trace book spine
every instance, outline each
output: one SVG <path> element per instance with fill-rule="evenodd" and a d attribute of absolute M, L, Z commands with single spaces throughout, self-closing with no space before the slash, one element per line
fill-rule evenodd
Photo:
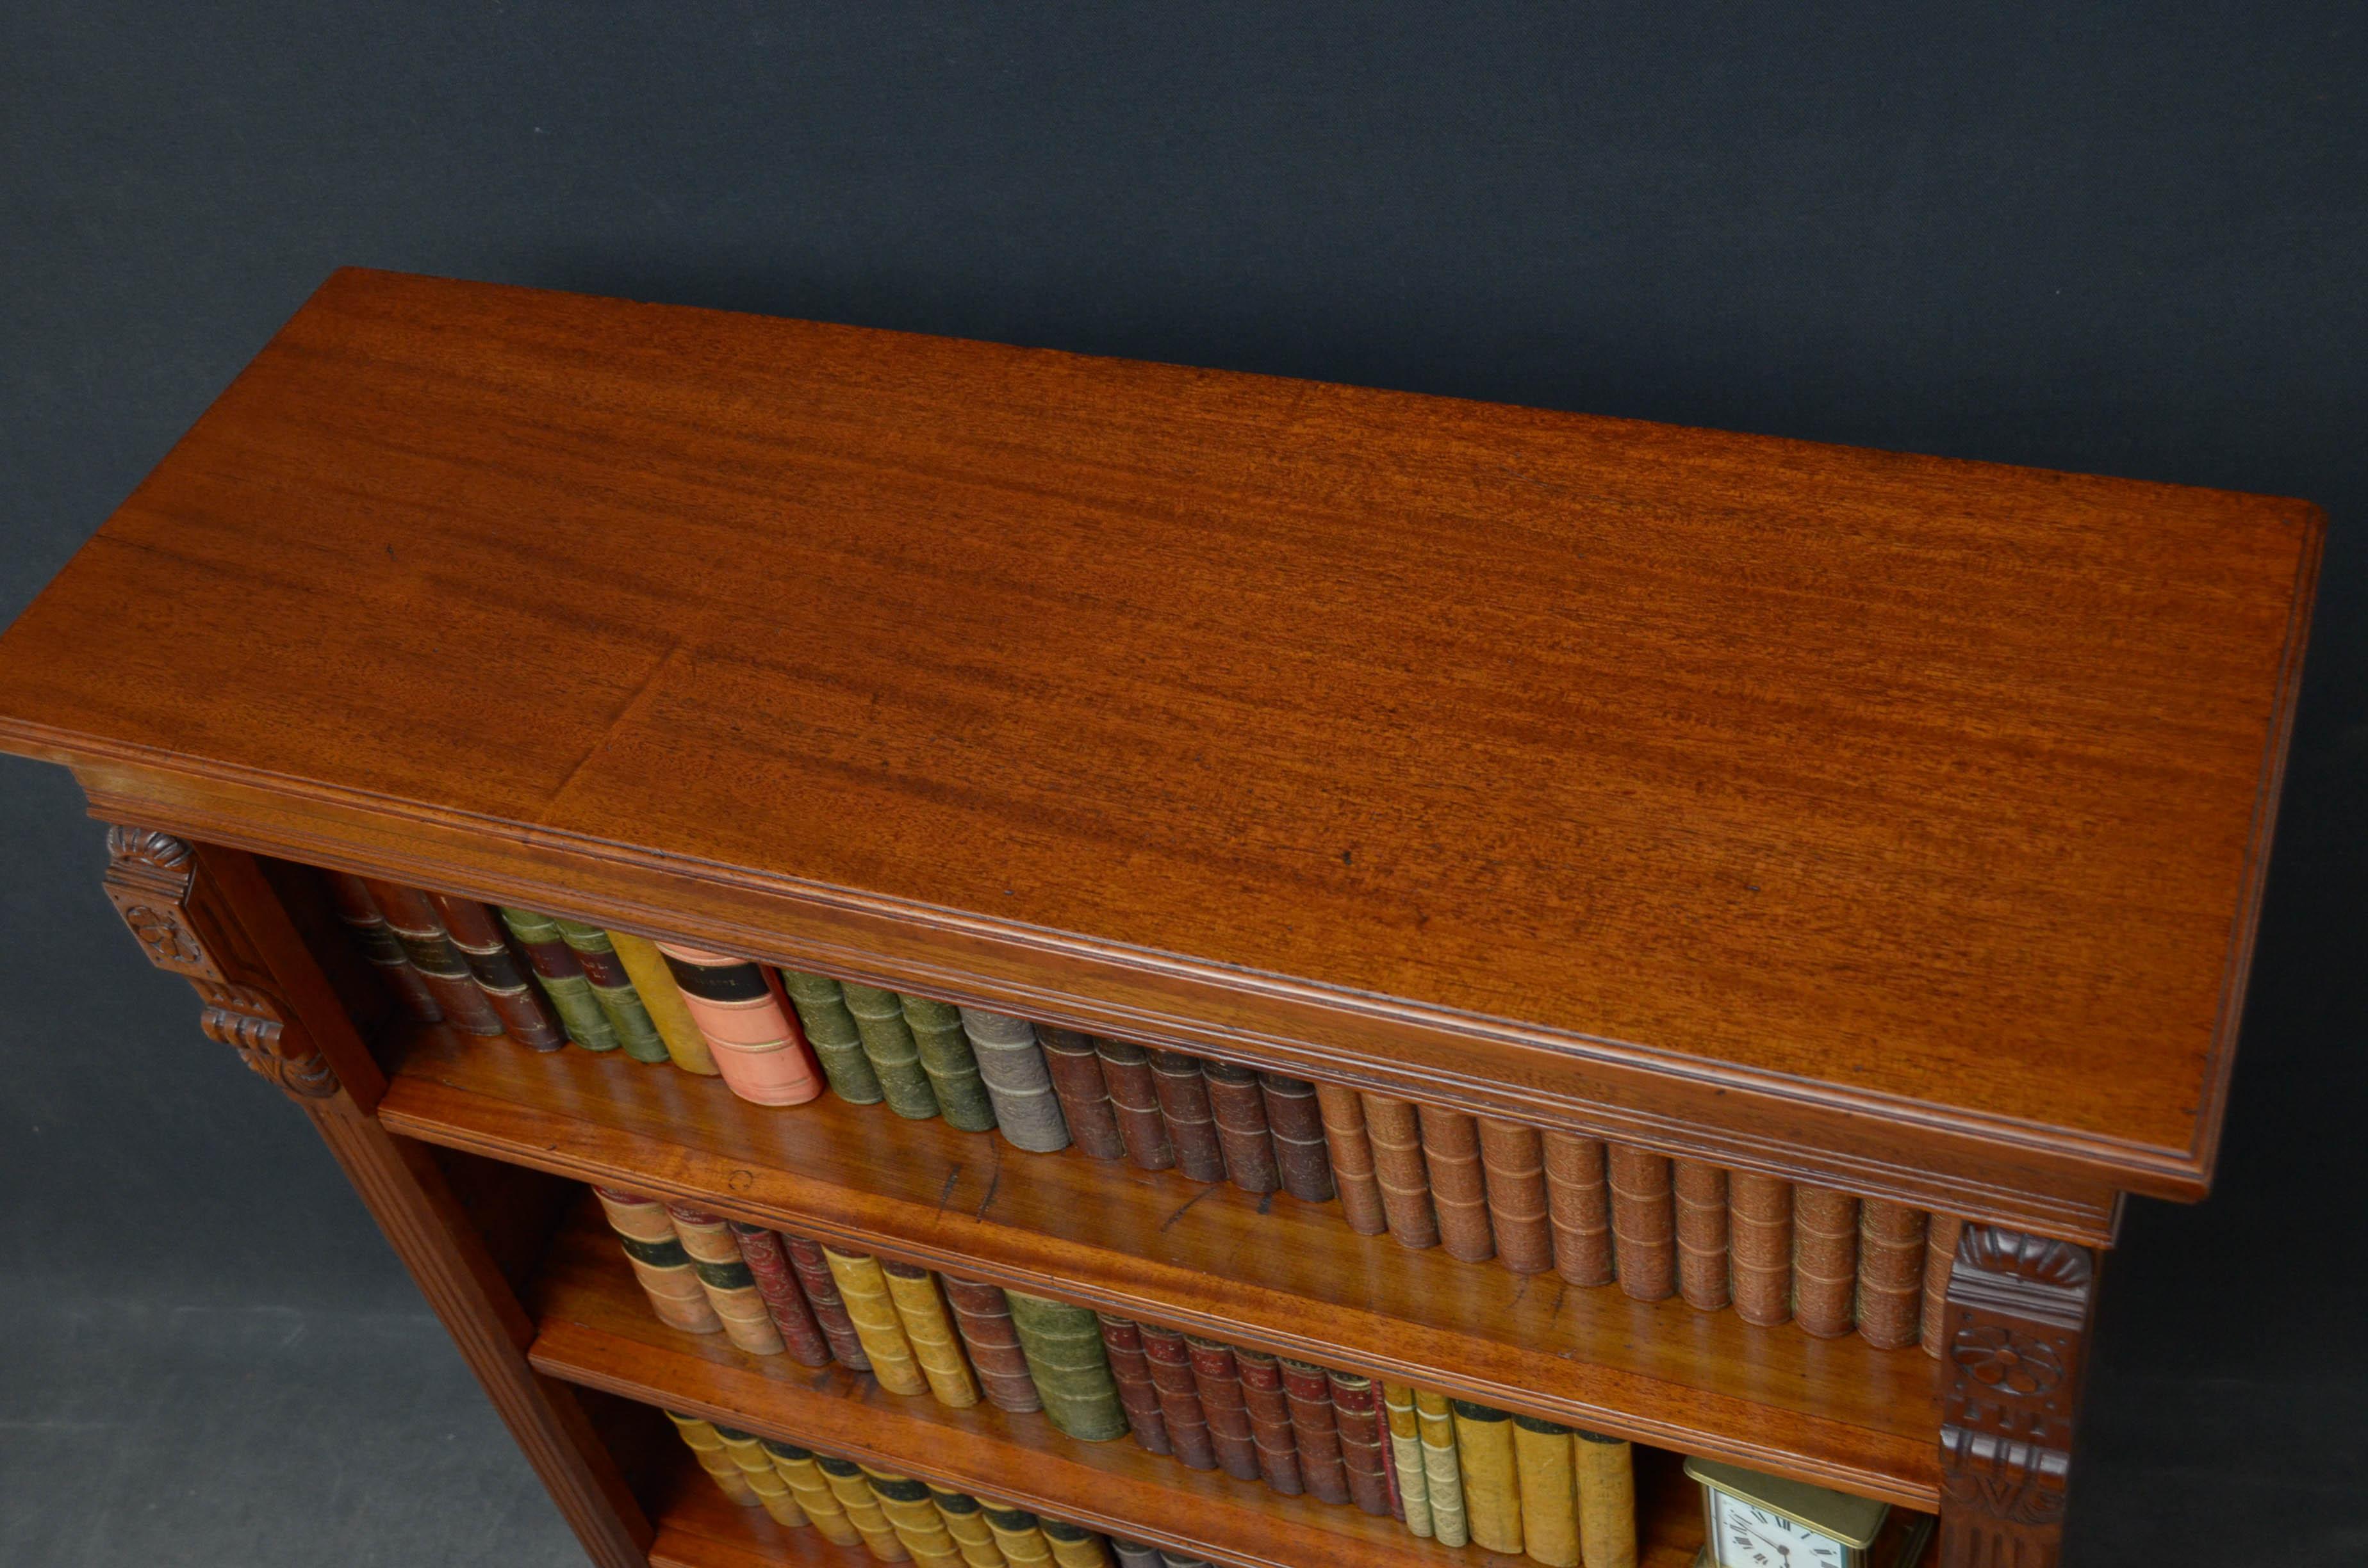
<path fill-rule="evenodd" d="M 618 1049 L 619 1040 L 572 949 L 566 945 L 553 918 L 528 910 L 501 905 L 500 912 L 505 926 L 526 956 L 537 982 L 556 1012 L 569 1039 L 581 1049 L 600 1053 Z"/>
<path fill-rule="evenodd" d="M 1042 1407 L 1001 1287 L 985 1282 L 962 1279 L 950 1275 L 940 1277 L 961 1335 L 987 1402 L 1001 1410 L 1018 1413 L 1040 1411 Z"/>
<path fill-rule="evenodd" d="M 412 966 L 399 941 L 361 879 L 349 873 L 323 872 L 339 919 L 347 926 L 360 953 L 375 967 L 406 1013 L 419 1023 L 432 1025 L 443 1021 L 442 1010 L 422 975 Z"/>
<path fill-rule="evenodd" d="M 1258 1480 L 1260 1474 L 1256 1444 L 1238 1369 L 1231 1346 L 1201 1336 L 1187 1335 L 1186 1341 L 1195 1390 L 1208 1425 L 1211 1443 L 1220 1469 L 1238 1480 Z"/>
<path fill-rule="evenodd" d="M 1574 1428 L 1517 1414 L 1511 1422 L 1524 1553 L 1548 1568 L 1578 1568 L 1581 1560 L 1574 1452 Z"/>
<path fill-rule="evenodd" d="M 1751 1172 L 1734 1171 L 1729 1177 L 1730 1263 L 1734 1310 L 1745 1322 L 1764 1327 L 1781 1324 L 1792 1316 L 1793 1197 L 1789 1182 Z"/>
<path fill-rule="evenodd" d="M 1165 1568 L 1163 1552 L 1150 1546 L 1112 1537 L 1110 1542 L 1120 1568 Z"/>
<path fill-rule="evenodd" d="M 1941 1355 L 1945 1327 L 1945 1305 L 1956 1249 L 1962 1233 L 1963 1221 L 1955 1216 L 1933 1213 L 1928 1225 L 1920 1337 L 1921 1346 L 1927 1355 L 1937 1358 Z"/>
<path fill-rule="evenodd" d="M 1200 1063 L 1226 1178 L 1241 1190 L 1260 1194 L 1281 1190 L 1281 1181 L 1257 1073 L 1234 1063 L 1210 1060 Z"/>
<path fill-rule="evenodd" d="M 1280 1074 L 1261 1073 L 1258 1077 L 1281 1188 L 1301 1200 L 1318 1203 L 1330 1200 L 1336 1194 L 1321 1107 L 1313 1083 Z"/>
<path fill-rule="evenodd" d="M 1304 1489 L 1279 1358 L 1272 1354 L 1238 1347 L 1234 1352 L 1255 1447 L 1259 1474 L 1270 1488 L 1288 1496 L 1301 1494 Z"/>
<path fill-rule="evenodd" d="M 853 1104 L 877 1104 L 883 1098 L 882 1088 L 864 1050 L 855 1019 L 846 1006 L 839 983 L 825 976 L 784 970 L 780 977 L 809 1043 L 832 1090 L 839 1098 Z"/>
<path fill-rule="evenodd" d="M 1037 1516 L 1025 1509 L 988 1506 L 984 1510 L 991 1532 L 1010 1568 L 1041 1568 L 1052 1562 L 1049 1544 L 1043 1537 Z"/>
<path fill-rule="evenodd" d="M 1377 1428 L 1382 1447 L 1382 1467 L 1388 1508 L 1391 1516 L 1403 1525 L 1406 1517 L 1405 1503 L 1400 1492 L 1398 1473 L 1395 1462 L 1385 1413 L 1379 1408 L 1380 1391 L 1377 1384 Z"/>
<path fill-rule="evenodd" d="M 420 891 L 382 881 L 364 879 L 369 891 L 411 964 L 433 994 L 447 1023 L 458 1031 L 479 1037 L 505 1033 L 503 1020 L 469 971 L 466 960 L 443 926 L 428 896 Z"/>
<path fill-rule="evenodd" d="M 1922 1278 L 1925 1261 L 1927 1217 L 1922 1210 L 1869 1198 L 1861 1201 L 1857 1301 L 1858 1332 L 1877 1348 L 1898 1348 L 1918 1341 L 1920 1326 Z"/>
<path fill-rule="evenodd" d="M 670 942 L 656 944 L 691 1016 L 706 1040 L 723 1081 L 737 1096 L 758 1105 L 785 1106 L 808 1102 L 820 1095 L 823 1083 L 774 980 L 755 962 Z"/>
<path fill-rule="evenodd" d="M 691 1259 L 713 1308 L 733 1345 L 750 1355 L 782 1355 L 786 1347 L 735 1239 L 723 1219 L 684 1204 L 666 1205 L 676 1233 Z"/>
<path fill-rule="evenodd" d="M 828 1456 L 816 1455 L 816 1462 L 839 1506 L 861 1539 L 868 1552 L 877 1561 L 893 1562 L 909 1561 L 909 1555 L 885 1517 L 860 1466 L 852 1461 Z"/>
<path fill-rule="evenodd" d="M 801 1289 L 780 1235 L 764 1227 L 732 1220 L 727 1225 L 789 1355 L 805 1366 L 819 1367 L 831 1363 L 830 1348 Z"/>
<path fill-rule="evenodd" d="M 582 923 L 561 919 L 555 921 L 564 941 L 575 953 L 626 1055 L 641 1062 L 660 1063 L 670 1060 L 665 1045 L 605 930 Z"/>
<path fill-rule="evenodd" d="M 1156 1554 L 1162 1568 L 1212 1568 L 1212 1564 L 1205 1559 L 1195 1557 L 1186 1553 L 1163 1550 Z"/>
<path fill-rule="evenodd" d="M 1593 1287 L 1611 1282 L 1614 1277 L 1605 1144 L 1600 1140 L 1550 1130 L 1540 1134 L 1556 1274 L 1569 1283 Z"/>
<path fill-rule="evenodd" d="M 677 1235 L 665 1206 L 655 1199 L 613 1188 L 595 1187 L 596 1197 L 658 1320 L 679 1331 L 695 1334 L 723 1333 L 724 1325 L 712 1308 L 691 1259 Z"/>
<path fill-rule="evenodd" d="M 1724 1168 L 1697 1161 L 1677 1160 L 1671 1165 L 1679 1294 L 1692 1308 L 1713 1312 L 1726 1306 L 1730 1301 L 1728 1211 L 1728 1176 Z"/>
<path fill-rule="evenodd" d="M 1461 1113 L 1428 1105 L 1418 1107 L 1420 1137 L 1441 1246 L 1452 1256 L 1471 1263 L 1493 1256 L 1495 1246 L 1488 1221 L 1485 1179 L 1474 1118 Z"/>
<path fill-rule="evenodd" d="M 1144 1048 L 1131 1042 L 1096 1037 L 1094 1041 L 1109 1098 L 1131 1163 L 1144 1170 L 1164 1170 L 1176 1165 L 1175 1153 L 1157 1103 L 1156 1078 Z"/>
<path fill-rule="evenodd" d="M 1414 1391 L 1425 1472 L 1426 1492 L 1431 1516 L 1434 1539 L 1446 1547 L 1461 1547 L 1468 1542 L 1470 1536 L 1451 1405 L 1445 1395 L 1418 1388 Z"/>
<path fill-rule="evenodd" d="M 886 1392 L 902 1395 L 915 1395 L 928 1392 L 928 1384 L 906 1338 L 878 1260 L 868 1255 L 840 1251 L 825 1244 L 822 1250 L 846 1311 L 868 1358 L 872 1374 Z"/>
<path fill-rule="evenodd" d="M 1156 1455 L 1167 1455 L 1172 1450 L 1161 1408 L 1159 1391 L 1154 1381 L 1141 1329 L 1130 1320 L 1100 1312 L 1097 1316 L 1106 1358 L 1132 1432 L 1138 1446 Z"/>
<path fill-rule="evenodd" d="M 1499 1119 L 1476 1118 L 1489 1222 L 1498 1257 L 1508 1269 L 1522 1274 L 1543 1273 L 1554 1266 L 1553 1234 L 1548 1213 L 1541 1136 L 1533 1128 Z"/>
<path fill-rule="evenodd" d="M 867 1478 L 885 1519 L 914 1562 L 927 1568 L 951 1568 L 962 1561 L 960 1551 L 931 1499 L 929 1487 L 921 1481 L 892 1471 L 866 1467 Z"/>
<path fill-rule="evenodd" d="M 1041 1527 L 1050 1547 L 1053 1560 L 1060 1568 L 1111 1568 L 1111 1560 L 1103 1537 L 1078 1526 L 1048 1518 L 1041 1521 Z"/>
<path fill-rule="evenodd" d="M 1361 1511 L 1383 1517 L 1391 1515 L 1387 1473 L 1390 1463 L 1382 1430 L 1377 1392 L 1369 1377 L 1333 1370 L 1327 1373 L 1338 1440 L 1351 1499 Z"/>
<path fill-rule="evenodd" d="M 1362 1101 L 1357 1091 L 1336 1084 L 1322 1083 L 1315 1085 L 1328 1161 L 1344 1219 L 1354 1233 L 1365 1235 L 1383 1234 L 1389 1227 L 1375 1171 L 1373 1152 L 1368 1137 Z"/>
<path fill-rule="evenodd" d="M 1626 1440 L 1578 1429 L 1574 1450 L 1581 1521 L 1581 1546 L 1583 1568 L 1638 1568 L 1638 1543 L 1632 1447 Z"/>
<path fill-rule="evenodd" d="M 1067 1133 L 1083 1153 L 1097 1160 L 1119 1160 L 1128 1153 L 1092 1038 L 1080 1032 L 1046 1026 L 1036 1027 L 1046 1072 L 1059 1103 Z"/>
<path fill-rule="evenodd" d="M 833 1494 L 809 1449 L 768 1438 L 759 1438 L 760 1445 L 814 1528 L 827 1540 L 841 1546 L 855 1546 L 862 1540 Z"/>
<path fill-rule="evenodd" d="M 1674 1204 L 1670 1162 L 1666 1156 L 1616 1143 L 1608 1145 L 1608 1170 L 1617 1278 L 1623 1292 L 1644 1301 L 1664 1300 L 1675 1292 Z"/>
<path fill-rule="evenodd" d="M 1507 1554 L 1521 1554 L 1524 1546 L 1511 1425 L 1508 1414 L 1470 1402 L 1452 1399 L 1457 1450 L 1462 1473 L 1467 1525 L 1472 1541 L 1483 1550 Z"/>
<path fill-rule="evenodd" d="M 1028 1021 L 1015 1017 L 966 1007 L 960 1010 L 961 1023 L 975 1055 L 982 1082 L 992 1104 L 994 1119 L 1005 1138 L 1016 1147 L 1033 1152 L 1052 1152 L 1066 1147 L 1071 1140 L 1035 1028 Z"/>
<path fill-rule="evenodd" d="M 978 1404 L 982 1393 L 962 1350 L 935 1276 L 928 1269 L 909 1263 L 883 1261 L 881 1266 L 898 1318 L 933 1395 L 940 1404 L 958 1410 Z"/>
<path fill-rule="evenodd" d="M 1404 1521 L 1411 1534 L 1422 1539 L 1431 1539 L 1433 1528 L 1422 1447 L 1413 1388 L 1404 1385 L 1385 1382 L 1383 1408 Z"/>
<path fill-rule="evenodd" d="M 743 1473 L 746 1482 L 766 1512 L 778 1523 L 791 1528 L 804 1528 L 809 1522 L 791 1488 L 777 1471 L 757 1437 L 737 1429 L 718 1426 L 715 1429 L 723 1440 L 727 1454 Z"/>
<path fill-rule="evenodd" d="M 1099 1324 L 1092 1311 L 1007 1289 L 1011 1317 L 1047 1415 L 1058 1430 L 1084 1441 L 1106 1441 L 1124 1435 L 1130 1430 L 1125 1412 L 1104 1354 Z"/>
<path fill-rule="evenodd" d="M 1225 1168 L 1201 1064 L 1197 1058 L 1179 1051 L 1155 1049 L 1148 1052 L 1161 1117 L 1175 1154 L 1175 1167 L 1190 1179 L 1214 1183 L 1225 1179 Z"/>
<path fill-rule="evenodd" d="M 990 1131 L 996 1125 L 994 1107 L 982 1078 L 979 1064 L 966 1037 L 959 1008 L 943 1002 L 905 994 L 899 997 L 907 1028 L 915 1040 L 916 1052 L 941 1114 L 950 1125 L 967 1131 Z"/>
<path fill-rule="evenodd" d="M 704 1076 L 720 1074 L 704 1035 L 691 1014 L 664 957 L 654 941 L 624 932 L 609 933 L 617 956 L 665 1046 L 667 1055 L 677 1067 Z"/>
<path fill-rule="evenodd" d="M 939 1107 L 897 993 L 850 982 L 840 983 L 845 1006 L 854 1018 L 862 1046 L 886 1104 L 894 1114 L 915 1120 L 937 1116 Z"/>
<path fill-rule="evenodd" d="M 1440 1244 L 1440 1234 L 1423 1153 L 1417 1108 L 1409 1102 L 1372 1094 L 1360 1094 L 1363 1116 L 1389 1233 L 1404 1246 L 1419 1250 Z"/>
<path fill-rule="evenodd" d="M 871 1363 L 858 1331 L 841 1296 L 822 1244 L 811 1239 L 782 1232 L 782 1242 L 803 1293 L 835 1359 L 840 1365 L 857 1372 L 871 1370 Z"/>
<path fill-rule="evenodd" d="M 1850 1334 L 1854 1326 L 1854 1302 L 1857 1271 L 1858 1201 L 1854 1197 L 1824 1187 L 1797 1183 L 1794 1187 L 1794 1247 L 1793 1318 L 1804 1332 L 1823 1339 Z"/>
<path fill-rule="evenodd" d="M 666 1414 L 700 1464 L 731 1502 L 744 1507 L 760 1506 L 760 1500 L 747 1483 L 746 1476 L 729 1454 L 718 1429 L 706 1421 L 669 1410 Z"/>
<path fill-rule="evenodd" d="M 1189 1350 L 1181 1334 L 1147 1324 L 1137 1325 L 1172 1453 L 1182 1464 L 1199 1471 L 1215 1471 L 1218 1463 L 1191 1373 Z"/>
<path fill-rule="evenodd" d="M 488 906 L 472 899 L 437 893 L 428 895 L 436 912 L 477 984 L 512 1038 L 530 1049 L 546 1051 L 564 1049 L 567 1039 L 549 1001 L 531 979 L 529 967 L 514 950 L 497 917 Z"/>
<path fill-rule="evenodd" d="M 968 1568 L 1007 1568 L 1002 1553 L 985 1522 L 983 1507 L 975 1497 L 966 1494 L 933 1486 L 929 1489 L 933 1503 Z"/>
<path fill-rule="evenodd" d="M 1322 1367 L 1283 1357 L 1280 1363 L 1305 1493 L 1329 1504 L 1348 1504 L 1353 1501 L 1340 1440 L 1337 1412 L 1332 1401 L 1329 1375 Z"/>

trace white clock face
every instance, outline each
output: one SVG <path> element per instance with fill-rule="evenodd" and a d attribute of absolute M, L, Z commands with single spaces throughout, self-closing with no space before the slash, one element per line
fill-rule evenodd
<path fill-rule="evenodd" d="M 1717 1562 L 1721 1568 L 1847 1568 L 1850 1554 L 1840 1542 L 1768 1510 L 1716 1492 Z"/>

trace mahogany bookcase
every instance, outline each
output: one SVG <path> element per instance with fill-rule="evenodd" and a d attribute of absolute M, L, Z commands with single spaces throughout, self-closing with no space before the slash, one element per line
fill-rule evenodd
<path fill-rule="evenodd" d="M 2099 1258 L 2128 1193 L 2195 1200 L 2212 1176 L 2324 523 L 2302 503 L 376 272 L 328 280 L 0 642 L 0 742 L 73 767 L 109 835 L 108 892 L 153 961 L 194 982 L 203 1024 L 312 1117 L 598 1563 L 727 1565 L 834 1557 L 702 1490 L 649 1406 L 661 1403 L 1031 1504 L 1057 1516 L 1238 1565 L 1396 1564 L 1444 1551 L 1356 1514 L 1062 1437 L 1039 1418 L 913 1407 L 840 1372 L 770 1371 L 653 1324 L 581 1210 L 579 1180 L 603 1179 L 1042 1291 L 1930 1510 L 1950 1565 L 2055 1560 Z M 1128 1038 L 1890 1199 L 1964 1219 L 1939 1360 L 1463 1265 L 1070 1157 L 1004 1158 L 937 1125 L 860 1122 L 833 1102 L 764 1111 L 707 1080 L 480 1047 L 390 1016 L 304 866 L 368 873 Z M 1644 1459 L 1645 1561 L 1690 1562 L 1698 1512 L 1664 1453 Z"/>

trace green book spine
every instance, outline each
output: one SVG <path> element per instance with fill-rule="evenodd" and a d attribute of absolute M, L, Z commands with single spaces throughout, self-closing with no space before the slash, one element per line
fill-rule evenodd
<path fill-rule="evenodd" d="M 1006 1290 L 1013 1324 L 1049 1418 L 1059 1430 L 1083 1440 L 1102 1441 L 1126 1435 L 1129 1426 L 1119 1391 L 1107 1361 L 1097 1320 L 1093 1312 L 1015 1290 Z"/>
<path fill-rule="evenodd" d="M 598 1000 L 626 1054 L 643 1062 L 661 1063 L 672 1061 L 665 1041 L 639 995 L 607 932 L 592 926 L 559 919 L 554 922 L 564 940 L 576 957 Z"/>
<path fill-rule="evenodd" d="M 871 1066 L 884 1099 L 894 1113 L 912 1119 L 927 1119 L 939 1113 L 937 1100 L 920 1060 L 917 1045 L 905 1017 L 901 1000 L 895 993 L 846 981 L 840 984 L 845 1006 L 855 1020 L 864 1052 Z"/>
<path fill-rule="evenodd" d="M 883 1098 L 882 1086 L 865 1051 L 856 1020 L 848 1008 L 839 983 L 825 976 L 783 970 L 780 974 L 809 1043 L 813 1047 L 833 1092 L 850 1104 L 877 1104 Z"/>
<path fill-rule="evenodd" d="M 552 1004 L 571 1040 L 586 1051 L 604 1051 L 617 1049 L 620 1041 L 581 966 L 552 917 L 529 910 L 502 906 L 500 913 L 505 924 L 525 950 L 536 979 Z"/>
<path fill-rule="evenodd" d="M 906 1025 L 915 1039 L 917 1055 L 943 1115 L 951 1125 L 967 1131 L 988 1131 L 996 1125 L 995 1110 L 980 1074 L 979 1066 L 962 1026 L 960 1009 L 945 1003 L 905 994 L 900 1000 Z"/>

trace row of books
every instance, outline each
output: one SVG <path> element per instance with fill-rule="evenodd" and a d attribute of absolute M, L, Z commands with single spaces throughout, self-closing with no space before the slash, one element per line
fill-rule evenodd
<path fill-rule="evenodd" d="M 1857 1334 L 1878 1346 L 1939 1348 L 1939 1309 L 1958 1222 L 1911 1207 L 1625 1145 L 1121 1040 L 599 928 L 529 911 L 333 874 L 337 906 L 365 951 L 419 1017 L 550 1051 L 574 1044 L 714 1076 L 756 1103 L 794 1105 L 821 1095 L 1002 1137 L 1023 1151 L 1062 1151 L 1338 1207 L 1353 1231 L 1584 1286 L 1614 1285 L 1641 1301 L 1679 1296 L 1700 1311 L 1731 1310 L 1754 1325 L 1793 1322 L 1816 1337 Z"/>
<path fill-rule="evenodd" d="M 598 1198 L 659 1319 L 689 1333 L 725 1333 L 742 1351 L 871 1372 L 886 1391 L 966 1409 L 982 1402 L 1011 1413 L 1042 1412 L 1059 1431 L 1089 1442 L 1123 1437 L 1187 1466 L 1400 1520 L 1417 1537 L 1528 1556 L 1549 1568 L 1613 1568 L 1634 1562 L 1635 1528 L 1630 1447 L 1623 1441 L 1401 1385 L 830 1245 L 810 1237 L 719 1218 L 693 1208 L 602 1187 Z"/>

